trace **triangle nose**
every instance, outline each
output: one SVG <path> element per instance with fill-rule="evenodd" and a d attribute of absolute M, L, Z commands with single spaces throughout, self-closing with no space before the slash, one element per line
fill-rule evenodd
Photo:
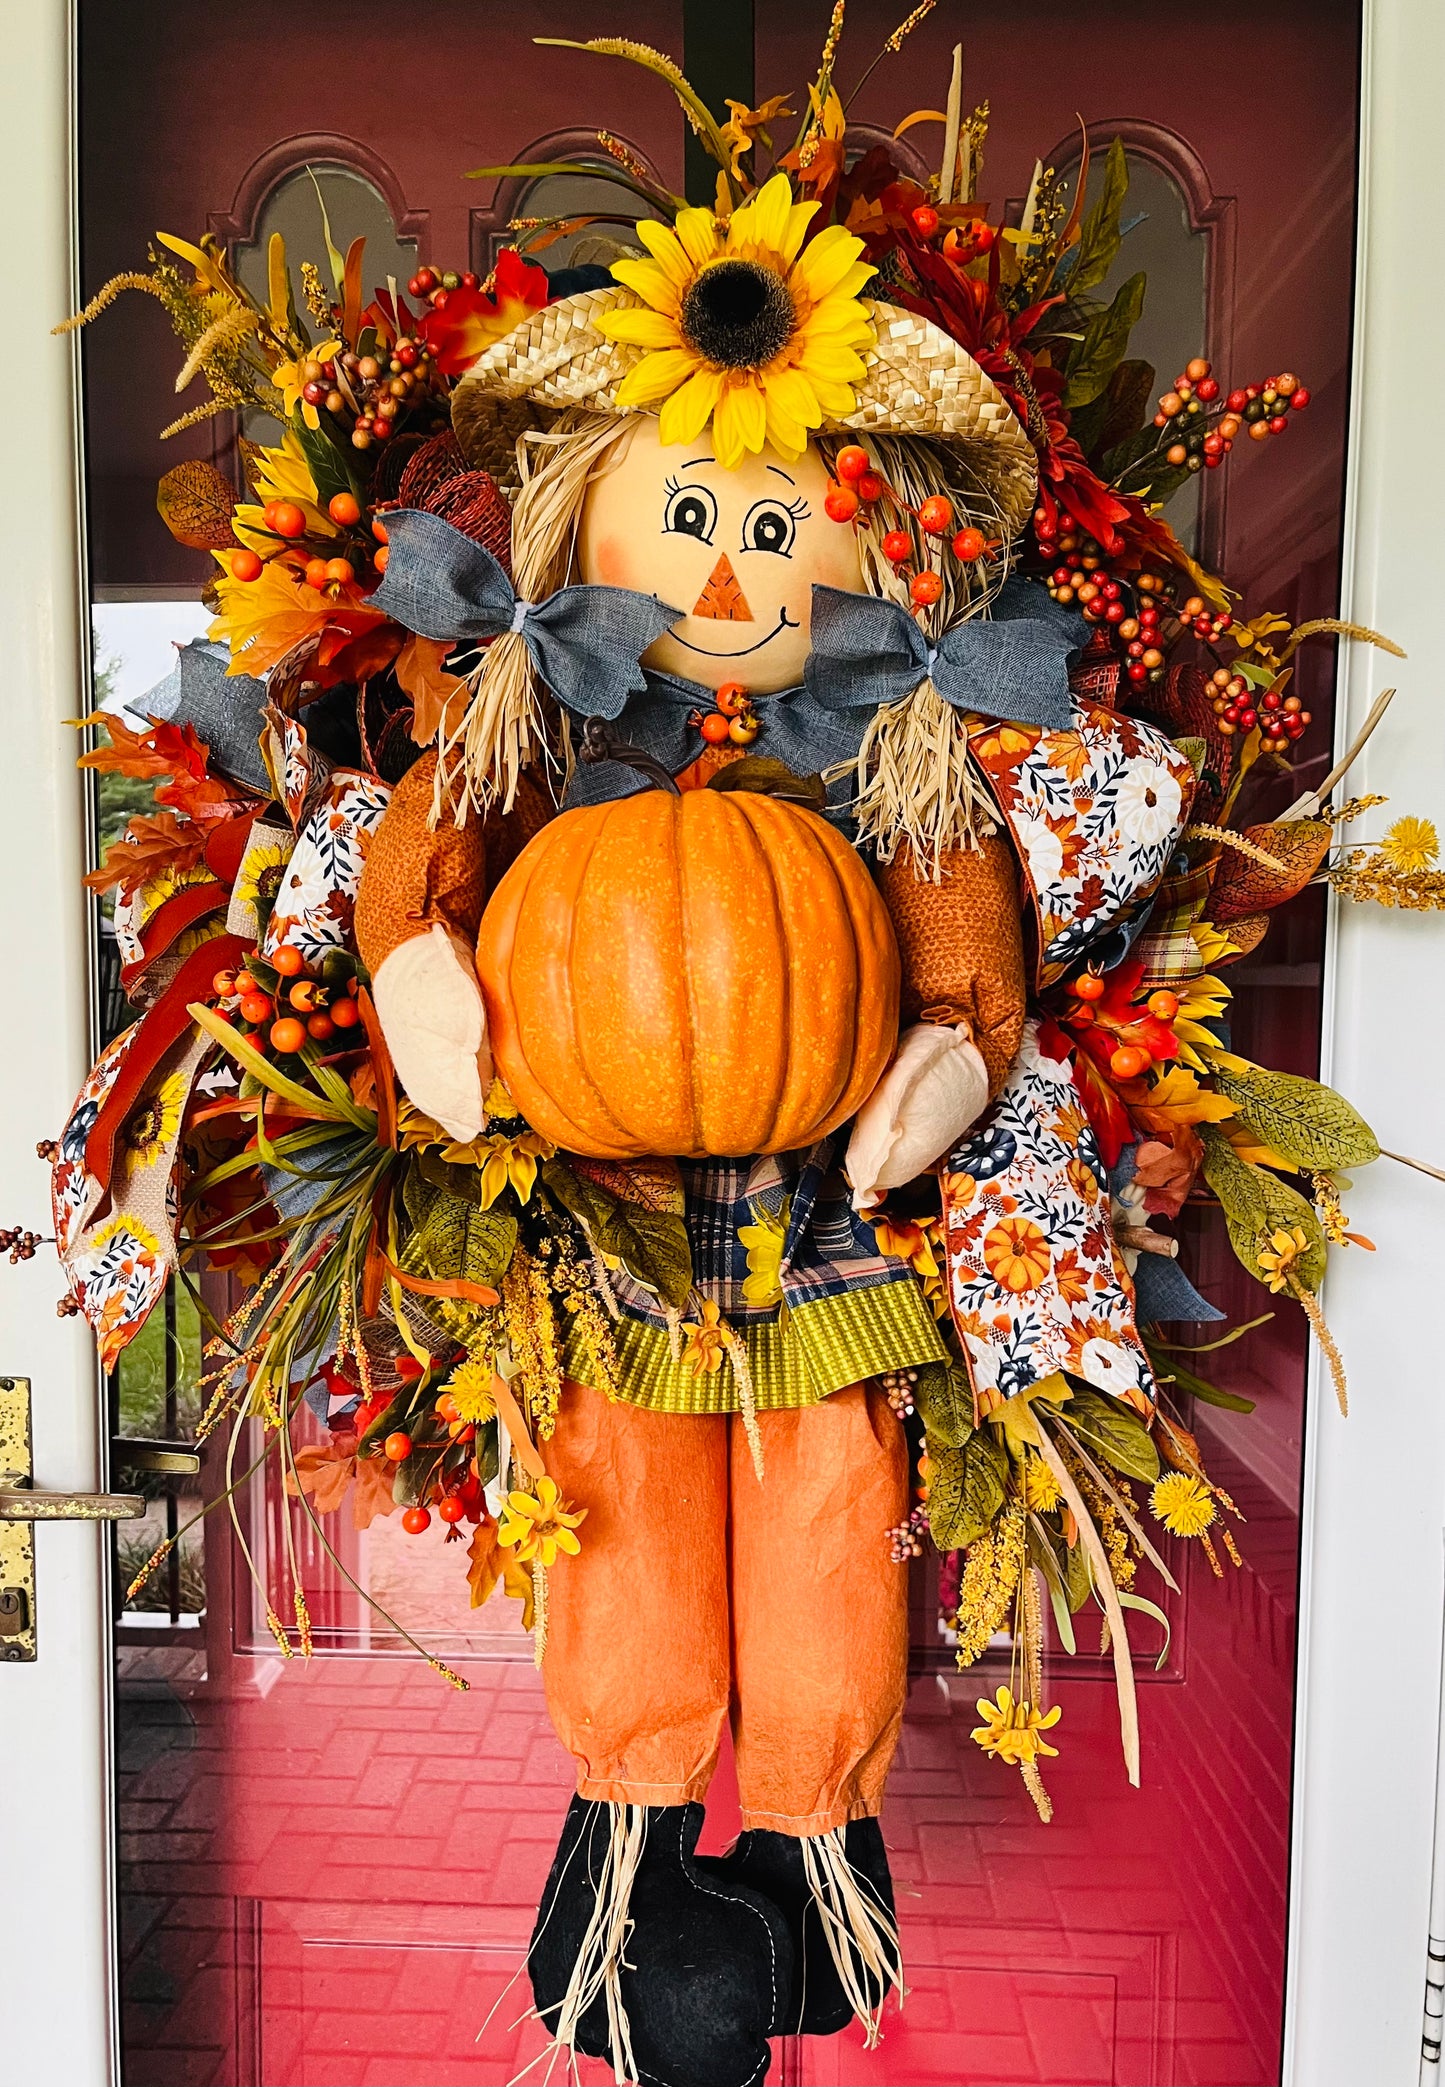
<path fill-rule="evenodd" d="M 750 621 L 754 618 L 726 553 L 720 555 L 706 584 L 691 613 L 696 617 L 727 621 Z"/>

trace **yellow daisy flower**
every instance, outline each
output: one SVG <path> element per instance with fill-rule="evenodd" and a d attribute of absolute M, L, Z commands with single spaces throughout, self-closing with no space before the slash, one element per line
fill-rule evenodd
<path fill-rule="evenodd" d="M 607 314 L 597 323 L 606 337 L 647 351 L 618 388 L 620 409 L 660 409 L 659 439 L 669 445 L 694 441 L 711 419 L 716 460 L 730 469 L 769 444 L 789 459 L 803 455 L 810 430 L 853 411 L 873 326 L 857 298 L 875 270 L 860 258 L 864 243 L 837 224 L 826 228 L 804 249 L 803 242 L 818 203 L 794 203 L 788 176 L 777 173 L 725 222 L 705 207 L 682 210 L 673 229 L 645 219 L 636 228 L 649 257 L 614 262 L 612 275 L 642 300 L 642 306 Z"/>
<path fill-rule="evenodd" d="M 1201 1478 L 1174 1470 L 1162 1477 L 1153 1487 L 1150 1498 L 1151 1511 L 1173 1535 L 1183 1537 L 1199 1537 L 1216 1520 L 1216 1511 L 1210 1488 Z"/>
<path fill-rule="evenodd" d="M 1257 1253 L 1257 1265 L 1264 1274 L 1271 1292 L 1277 1294 L 1289 1287 L 1288 1275 L 1308 1247 L 1308 1240 L 1302 1228 L 1297 1227 L 1290 1229 L 1277 1229 L 1271 1235 L 1267 1246 Z"/>
<path fill-rule="evenodd" d="M 1046 1713 L 1037 1712 L 1025 1699 L 1016 1702 L 1007 1686 L 1000 1686 L 995 1699 L 979 1698 L 975 1707 L 984 1722 L 972 1731 L 971 1737 L 984 1751 L 1014 1765 L 1036 1762 L 1040 1755 L 1056 1756 L 1058 1751 L 1040 1736 L 1059 1721 L 1062 1709 L 1057 1705 Z"/>
<path fill-rule="evenodd" d="M 575 1556 L 582 1548 L 574 1530 L 586 1516 L 587 1509 L 570 1511 L 551 1476 L 544 1476 L 538 1481 L 535 1495 L 520 1491 L 510 1491 L 501 1515 L 497 1539 L 499 1546 L 515 1548 L 518 1560 L 524 1564 L 537 1560 L 547 1569 L 554 1564 L 559 1551 Z"/>
<path fill-rule="evenodd" d="M 1391 868 L 1403 874 L 1429 869 L 1437 860 L 1439 853 L 1439 840 L 1436 827 L 1431 820 L 1407 816 L 1398 819 L 1389 827 L 1379 845 L 1379 851 Z"/>
<path fill-rule="evenodd" d="M 722 1323 L 720 1308 L 712 1299 L 703 1303 L 701 1323 L 684 1322 L 680 1329 L 684 1339 L 683 1361 L 696 1374 L 713 1374 L 720 1368 L 728 1347 L 728 1332 Z"/>

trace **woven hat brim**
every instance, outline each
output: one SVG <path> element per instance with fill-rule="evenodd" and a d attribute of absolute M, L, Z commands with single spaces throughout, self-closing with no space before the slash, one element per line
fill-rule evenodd
<path fill-rule="evenodd" d="M 1038 466 L 1027 434 L 993 382 L 963 348 L 933 323 L 894 304 L 861 300 L 875 330 L 852 414 L 824 421 L 821 433 L 912 434 L 942 440 L 962 453 L 981 488 L 996 504 L 1010 537 L 1021 529 L 1033 506 Z M 453 426 L 465 453 L 507 488 L 515 484 L 515 468 L 501 456 L 527 427 L 541 427 L 568 407 L 618 413 L 617 391 L 645 350 L 608 340 L 596 324 L 607 313 L 641 305 L 635 293 L 618 286 L 579 293 L 535 311 L 507 336 L 491 344 L 458 385 L 452 400 Z"/>

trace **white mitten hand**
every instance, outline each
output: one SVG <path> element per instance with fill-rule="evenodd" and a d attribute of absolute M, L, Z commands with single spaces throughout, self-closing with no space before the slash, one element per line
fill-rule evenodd
<path fill-rule="evenodd" d="M 437 923 L 400 944 L 388 954 L 372 978 L 372 996 L 399 1081 L 409 1100 L 462 1142 L 478 1137 L 486 1125 L 484 1101 L 494 1072 L 487 1035 L 485 1010 L 470 949 Z"/>
<path fill-rule="evenodd" d="M 989 1096 L 986 1067 L 965 1023 L 956 1028 L 922 1023 L 905 1032 L 890 1065 L 857 1116 L 847 1152 L 846 1166 L 853 1190 L 853 1208 L 861 1211 L 878 1202 L 886 1190 L 906 1184 L 945 1155 L 983 1110 Z"/>

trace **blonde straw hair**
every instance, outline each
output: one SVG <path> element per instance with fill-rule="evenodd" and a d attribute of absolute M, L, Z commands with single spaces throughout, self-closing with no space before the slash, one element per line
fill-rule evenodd
<path fill-rule="evenodd" d="M 471 805 L 483 813 L 498 803 L 504 812 L 512 808 L 522 770 L 540 759 L 563 776 L 570 762 L 566 724 L 545 701 L 545 689 L 522 634 L 508 630 L 493 639 L 468 678 L 468 703 L 455 729 L 439 738 L 433 824 L 448 810 L 461 826 Z M 519 602 L 540 603 L 566 583 L 574 563 L 576 534 L 587 488 L 615 462 L 615 453 L 632 435 L 634 417 L 579 411 L 565 413 L 549 430 L 522 433 L 516 446 L 520 487 L 512 508 L 512 580 Z"/>

